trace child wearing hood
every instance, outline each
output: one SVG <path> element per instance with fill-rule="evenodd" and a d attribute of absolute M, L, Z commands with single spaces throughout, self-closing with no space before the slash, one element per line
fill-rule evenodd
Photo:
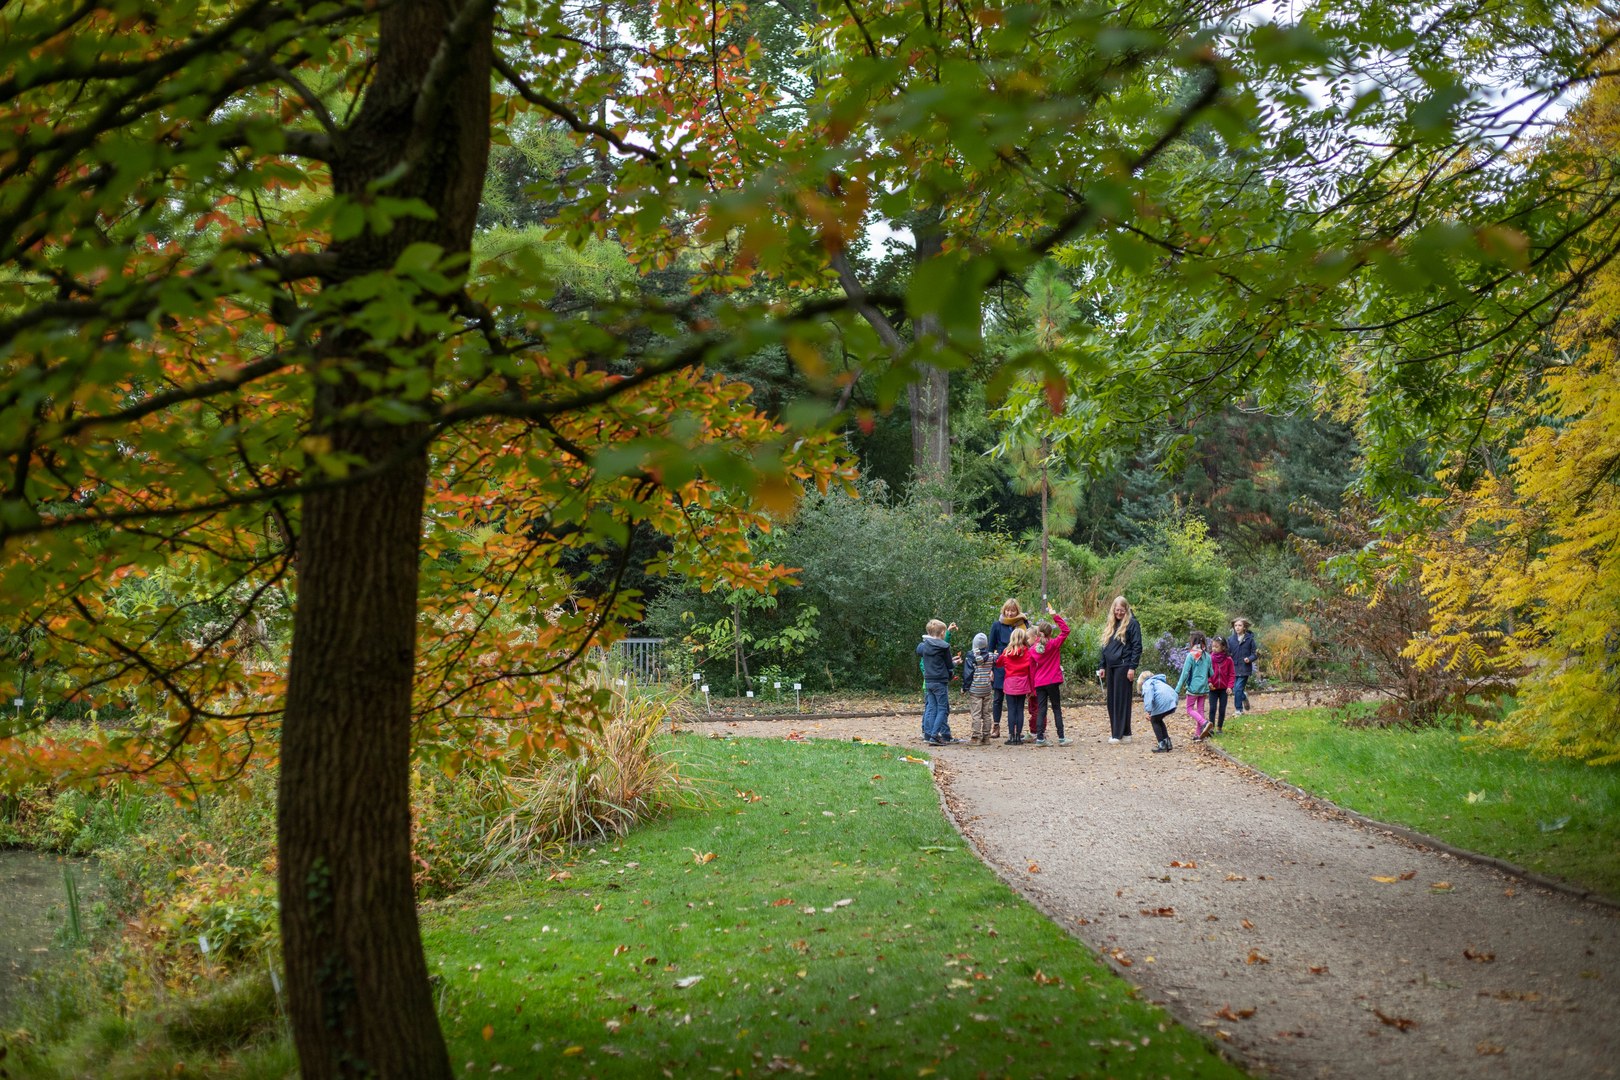
<path fill-rule="evenodd" d="M 956 742 L 950 732 L 948 721 L 949 705 L 948 690 L 958 658 L 952 655 L 949 643 L 946 639 L 947 625 L 938 618 L 927 622 L 924 635 L 915 652 L 920 656 L 924 676 L 925 696 L 922 726 L 924 741 L 930 745 L 942 745 Z"/>
<path fill-rule="evenodd" d="M 1174 713 L 1178 705 L 1177 692 L 1171 688 L 1163 675 L 1144 670 L 1138 676 L 1137 688 L 1140 693 L 1157 741 L 1151 752 L 1159 753 L 1171 751 L 1172 747 L 1164 719 Z"/>
<path fill-rule="evenodd" d="M 1209 729 L 1210 722 L 1207 716 L 1206 703 L 1212 669 L 1212 660 L 1207 649 L 1207 638 L 1202 632 L 1194 631 L 1190 636 L 1188 653 L 1175 689 L 1178 695 L 1185 689 L 1187 696 L 1187 713 L 1194 726 L 1193 742 L 1201 741 Z"/>
<path fill-rule="evenodd" d="M 967 697 L 971 722 L 971 743 L 982 745 L 990 743 L 992 727 L 992 698 L 994 669 L 994 657 L 989 648 L 987 634 L 979 633 L 973 637 L 971 652 L 963 659 L 963 689 Z"/>

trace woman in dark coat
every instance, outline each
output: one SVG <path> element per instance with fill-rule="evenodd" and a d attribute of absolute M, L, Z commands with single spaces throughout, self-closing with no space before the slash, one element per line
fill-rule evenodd
<path fill-rule="evenodd" d="M 1029 627 L 1028 618 L 1022 613 L 1020 602 L 1015 598 L 1009 598 L 1004 603 L 998 620 L 992 624 L 986 635 L 988 640 L 988 649 L 992 658 L 999 657 L 1009 644 L 1014 630 Z M 999 738 L 1004 699 L 1004 669 L 1000 666 L 995 666 L 992 687 L 993 698 L 992 707 L 993 725 L 992 738 Z"/>
<path fill-rule="evenodd" d="M 1140 625 L 1124 596 L 1117 596 L 1113 603 L 1102 633 L 1100 662 L 1097 674 L 1105 689 L 1110 726 L 1110 743 L 1129 742 L 1131 734 L 1132 690 L 1142 652 L 1142 639 Z"/>

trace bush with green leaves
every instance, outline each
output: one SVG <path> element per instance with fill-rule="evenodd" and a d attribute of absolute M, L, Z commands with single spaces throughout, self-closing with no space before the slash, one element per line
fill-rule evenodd
<path fill-rule="evenodd" d="M 837 689 L 915 686 L 920 680 L 915 649 L 930 618 L 961 624 L 952 644 L 968 648 L 973 633 L 988 629 L 1005 597 L 1018 595 L 1032 608 L 1039 581 L 1039 562 L 1002 535 L 977 530 L 943 514 L 927 499 L 891 500 L 882 485 L 867 485 L 858 498 L 839 492 L 807 497 L 792 520 L 762 539 L 761 552 L 773 562 L 798 568 L 798 585 L 782 589 L 772 602 L 736 612 L 726 595 L 673 588 L 649 606 L 647 625 L 654 634 L 683 641 L 701 658 L 706 681 L 721 692 L 758 687 L 758 679 L 738 683 L 733 656 L 708 650 L 706 638 L 693 627 L 711 627 L 727 618 L 745 623 L 742 632 L 755 642 L 781 639 L 785 631 L 797 625 L 805 608 L 815 608 L 817 634 L 802 653 L 761 649 L 750 655 L 750 673 L 771 665 L 804 672 L 806 685 Z"/>
<path fill-rule="evenodd" d="M 1217 634 L 1226 626 L 1232 571 L 1216 541 L 1210 537 L 1205 522 L 1193 513 L 1186 513 L 1161 519 L 1153 528 L 1153 538 L 1143 555 L 1146 564 L 1131 582 L 1131 603 L 1142 626 L 1145 641 L 1167 632 L 1183 640 L 1194 629 Z"/>

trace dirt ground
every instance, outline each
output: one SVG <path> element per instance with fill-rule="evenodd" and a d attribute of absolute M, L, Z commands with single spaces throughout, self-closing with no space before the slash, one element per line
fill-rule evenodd
<path fill-rule="evenodd" d="M 1189 1026 L 1203 1030 L 1256 1073 L 1288 1078 L 1536 1076 L 1540 1079 L 1620 1077 L 1620 912 L 1582 902 L 1349 820 L 1187 742 L 1173 723 L 1174 752 L 1153 755 L 1143 716 L 1132 744 L 1110 745 L 1103 709 L 1084 705 L 1066 710 L 1071 747 L 921 746 L 919 715 L 877 719 L 699 721 L 688 727 L 745 736 L 879 739 L 932 755 L 944 802 L 987 863 L 1048 915 L 1096 949 L 1118 971 Z M 1279 695 L 1258 700 L 1260 713 L 1298 703 Z M 955 734 L 966 735 L 966 716 L 951 714 Z"/>

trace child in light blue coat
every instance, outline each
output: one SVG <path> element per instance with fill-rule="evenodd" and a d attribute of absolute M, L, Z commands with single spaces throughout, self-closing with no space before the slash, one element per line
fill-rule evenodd
<path fill-rule="evenodd" d="M 1144 670 L 1139 674 L 1137 686 L 1140 693 L 1157 741 L 1152 751 L 1156 753 L 1168 752 L 1173 748 L 1164 719 L 1175 712 L 1178 704 L 1177 692 L 1169 684 L 1163 675 Z"/>

